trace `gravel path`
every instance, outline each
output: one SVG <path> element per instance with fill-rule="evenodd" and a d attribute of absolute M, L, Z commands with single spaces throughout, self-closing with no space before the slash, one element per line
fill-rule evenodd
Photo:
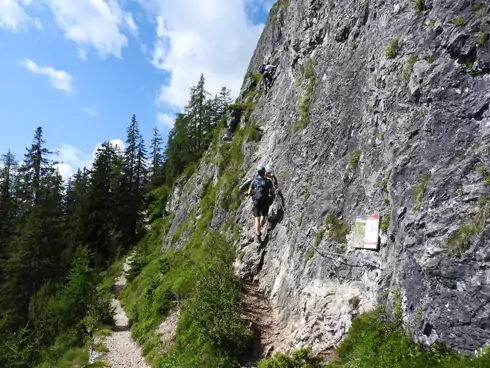
<path fill-rule="evenodd" d="M 127 316 L 117 299 L 113 299 L 112 304 L 115 309 L 115 325 L 114 332 L 105 339 L 104 344 L 109 350 L 104 360 L 114 368 L 151 368 L 145 361 L 137 344 L 132 340 Z M 120 277 L 116 280 L 115 289 L 117 294 L 121 291 L 126 283 L 125 273 L 129 270 L 130 256 L 126 261 L 123 267 L 123 271 Z"/>

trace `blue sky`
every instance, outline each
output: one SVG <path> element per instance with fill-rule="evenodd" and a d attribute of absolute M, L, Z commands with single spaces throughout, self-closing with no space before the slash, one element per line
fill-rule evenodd
<path fill-rule="evenodd" d="M 112 140 L 121 144 L 125 139 L 127 126 L 134 112 L 137 116 L 145 140 L 149 142 L 153 127 L 157 126 L 165 138 L 172 125 L 172 115 L 185 105 L 190 87 L 196 83 L 201 73 L 207 78 L 207 90 L 214 94 L 225 84 L 236 97 L 245 72 L 273 0 L 2 0 L 0 4 L 0 77 L 2 81 L 0 119 L 2 126 L 0 137 L 0 154 L 10 149 L 21 160 L 37 126 L 42 126 L 48 147 L 59 151 L 60 171 L 66 178 L 80 166 L 89 165 L 95 148 L 103 141 Z"/>

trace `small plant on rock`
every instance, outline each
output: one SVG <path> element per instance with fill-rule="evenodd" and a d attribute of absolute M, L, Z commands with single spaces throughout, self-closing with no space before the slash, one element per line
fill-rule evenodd
<path fill-rule="evenodd" d="M 415 9 L 415 13 L 418 14 L 424 11 L 425 9 L 425 1 L 423 0 L 412 0 L 412 4 L 413 4 Z"/>
<path fill-rule="evenodd" d="M 451 20 L 451 24 L 452 22 L 455 27 L 461 27 L 463 25 L 464 21 L 463 17 L 461 16 L 459 16 Z"/>
<path fill-rule="evenodd" d="M 311 348 L 307 347 L 294 351 L 290 357 L 282 353 L 277 353 L 274 357 L 265 359 L 259 363 L 258 368 L 291 368 L 295 367 L 314 368 L 322 368 L 326 367 L 322 363 L 323 359 L 319 356 L 313 356 L 311 353 Z"/>
<path fill-rule="evenodd" d="M 334 214 L 329 214 L 326 219 L 326 229 L 329 238 L 336 241 L 339 243 L 347 244 L 347 235 L 350 231 L 350 227 L 342 222 L 339 218 L 337 218 Z"/>
<path fill-rule="evenodd" d="M 310 247 L 305 255 L 304 264 L 306 265 L 307 262 L 312 259 L 315 253 L 315 249 L 312 247 Z"/>
<path fill-rule="evenodd" d="M 486 14 L 488 6 L 484 3 L 480 3 L 475 6 L 475 11 L 477 15 L 477 16 L 482 17 Z"/>
<path fill-rule="evenodd" d="M 486 222 L 490 217 L 490 197 L 488 196 L 481 199 L 480 210 L 471 218 L 470 222 L 460 227 L 456 234 L 451 237 L 448 242 L 448 248 L 449 256 L 454 257 L 459 257 L 470 248 L 470 241 L 472 237 L 480 234 L 484 231 Z"/>
<path fill-rule="evenodd" d="M 387 216 L 382 217 L 380 224 L 380 228 L 382 232 L 387 233 L 388 231 L 389 226 L 390 222 L 390 214 L 385 215 Z"/>
<path fill-rule="evenodd" d="M 357 296 L 355 296 L 349 299 L 349 305 L 352 307 L 350 308 L 357 309 L 359 307 L 360 303 L 360 298 Z"/>
<path fill-rule="evenodd" d="M 478 40 L 477 45 L 478 47 L 482 47 L 484 46 L 486 42 L 487 34 L 485 32 L 481 31 L 478 34 Z"/>
<path fill-rule="evenodd" d="M 409 81 L 412 73 L 414 64 L 419 60 L 417 56 L 416 55 L 412 55 L 408 61 L 404 71 L 402 75 L 402 77 L 405 81 Z"/>
<path fill-rule="evenodd" d="M 433 31 L 435 28 L 436 23 L 436 19 L 432 18 L 434 19 L 430 19 L 429 24 L 430 29 Z"/>
<path fill-rule="evenodd" d="M 392 39 L 388 44 L 385 53 L 386 58 L 390 59 L 394 59 L 398 54 L 399 48 L 399 40 L 397 39 Z"/>
<path fill-rule="evenodd" d="M 353 168 L 355 169 L 357 166 L 358 165 L 361 154 L 361 150 L 357 149 L 350 154 L 349 159 L 349 165 Z"/>
<path fill-rule="evenodd" d="M 422 176 L 420 181 L 418 185 L 414 188 L 413 192 L 414 200 L 415 204 L 413 208 L 414 211 L 418 211 L 420 210 L 421 200 L 426 190 L 427 182 L 428 182 L 430 178 L 430 174 L 428 173 Z"/>

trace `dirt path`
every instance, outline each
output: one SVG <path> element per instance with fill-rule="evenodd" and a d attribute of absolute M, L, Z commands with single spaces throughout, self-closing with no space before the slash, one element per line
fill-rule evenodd
<path fill-rule="evenodd" d="M 114 368 L 150 368 L 141 354 L 141 351 L 137 344 L 132 340 L 130 330 L 128 319 L 118 300 L 113 298 L 112 304 L 115 309 L 115 323 L 114 332 L 110 335 L 106 337 L 103 343 L 109 351 L 105 355 L 103 359 Z M 125 273 L 129 270 L 130 256 L 124 264 L 122 274 L 116 279 L 115 288 L 116 295 L 118 295 L 126 283 Z"/>
<path fill-rule="evenodd" d="M 242 367 L 255 367 L 255 363 L 259 361 L 263 358 L 272 355 L 276 351 L 282 351 L 284 343 L 281 330 L 278 325 L 274 317 L 272 308 L 264 294 L 258 289 L 258 285 L 248 282 L 243 284 L 242 296 L 244 312 L 244 319 L 254 331 L 255 339 L 252 346 L 250 346 L 241 363 Z"/>

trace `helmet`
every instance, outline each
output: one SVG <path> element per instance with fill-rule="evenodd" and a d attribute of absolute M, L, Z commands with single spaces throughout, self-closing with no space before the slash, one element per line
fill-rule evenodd
<path fill-rule="evenodd" d="M 267 174 L 271 174 L 273 171 L 271 166 L 267 166 L 266 168 L 266 172 Z"/>
<path fill-rule="evenodd" d="M 260 174 L 264 174 L 266 170 L 264 166 L 261 164 L 257 166 L 257 172 Z"/>

